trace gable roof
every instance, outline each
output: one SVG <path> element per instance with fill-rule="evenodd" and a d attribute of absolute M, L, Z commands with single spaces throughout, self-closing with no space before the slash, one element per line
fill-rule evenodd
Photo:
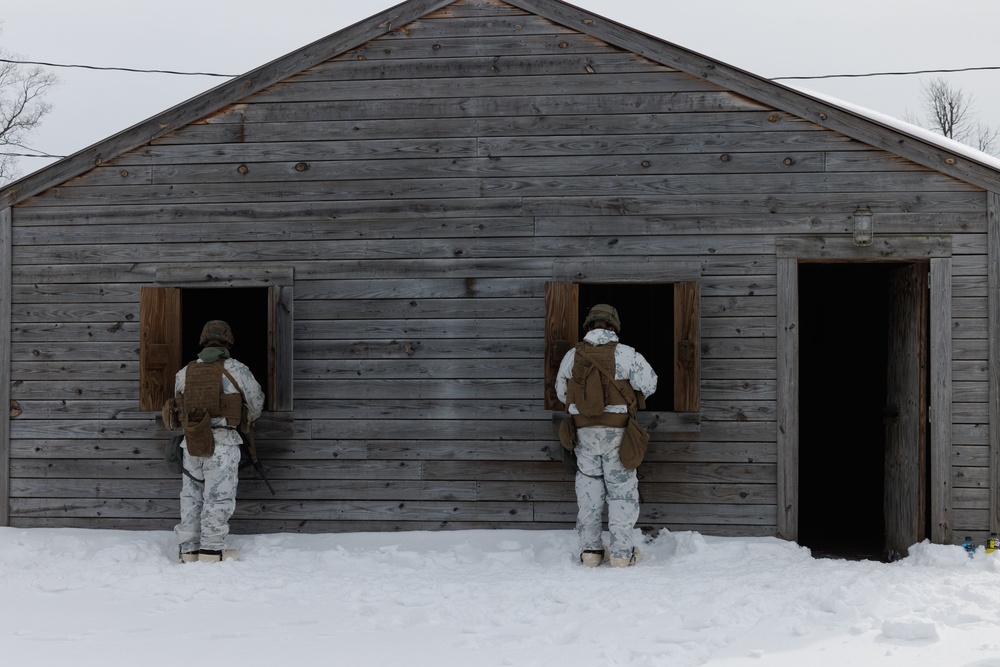
<path fill-rule="evenodd" d="M 660 39 L 559 0 L 502 0 L 508 4 L 717 85 L 744 96 L 969 183 L 992 191 L 1000 191 L 1000 169 L 988 156 L 900 122 L 794 89 Z M 407 0 L 214 88 L 10 184 L 0 192 L 0 206 L 11 206 L 82 174 L 93 167 L 179 129 L 263 89 L 460 0 Z"/>

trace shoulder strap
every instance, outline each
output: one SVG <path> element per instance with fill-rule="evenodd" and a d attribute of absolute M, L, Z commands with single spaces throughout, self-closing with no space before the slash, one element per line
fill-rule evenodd
<path fill-rule="evenodd" d="M 246 442 L 250 454 L 251 460 L 255 466 L 259 465 L 255 445 L 253 430 L 253 425 L 248 418 L 246 428 Z M 245 405 L 247 403 L 245 394 L 239 384 L 232 375 L 225 367 L 224 362 L 221 366 L 222 373 L 226 376 L 238 391 Z"/>

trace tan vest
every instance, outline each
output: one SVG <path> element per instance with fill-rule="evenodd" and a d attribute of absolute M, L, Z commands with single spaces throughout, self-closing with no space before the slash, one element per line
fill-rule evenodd
<path fill-rule="evenodd" d="M 628 413 L 614 413 L 604 412 L 604 406 L 613 405 L 632 405 L 636 403 L 636 394 L 629 381 L 612 379 L 615 375 L 615 349 L 618 343 L 610 343 L 603 345 L 593 345 L 584 341 L 577 344 L 571 380 L 567 384 L 567 403 L 576 403 L 578 410 L 584 414 L 574 415 L 574 421 L 578 427 L 599 426 L 624 427 L 628 419 Z M 596 387 L 598 376 L 601 390 L 592 394 L 584 389 Z M 590 368 L 595 363 L 606 372 Z"/>
<path fill-rule="evenodd" d="M 193 362 L 186 367 L 185 376 L 185 388 L 183 394 L 177 397 L 178 407 L 181 415 L 190 414 L 192 410 L 202 409 L 212 418 L 225 417 L 229 426 L 238 426 L 241 419 L 242 398 L 240 394 L 224 394 L 222 388 L 222 362 L 207 363 Z"/>

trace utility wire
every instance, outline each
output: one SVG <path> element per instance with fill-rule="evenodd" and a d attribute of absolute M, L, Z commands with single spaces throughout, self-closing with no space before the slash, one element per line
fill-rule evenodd
<path fill-rule="evenodd" d="M 898 72 L 883 72 L 852 74 L 839 74 L 808 76 L 799 76 L 771 77 L 771 80 L 808 80 L 838 78 L 855 78 L 885 76 L 898 76 L 924 74 L 939 73 L 953 73 L 973 71 L 977 71 L 1000 70 L 1000 66 L 990 66 L 986 67 L 974 67 L 951 69 L 936 69 Z"/>
<path fill-rule="evenodd" d="M 135 73 L 144 73 L 167 74 L 189 76 L 205 76 L 229 78 L 235 77 L 236 75 L 202 72 L 187 72 L 168 70 L 144 69 L 117 67 L 106 67 L 76 64 L 64 64 L 34 61 L 15 60 L 0 58 L 0 62 L 15 64 L 37 65 L 42 66 L 64 68 L 76 68 L 106 71 L 119 71 Z"/>
<path fill-rule="evenodd" d="M 982 67 L 973 67 L 949 69 L 934 69 L 892 72 L 879 72 L 852 74 L 838 74 L 803 76 L 792 76 L 770 77 L 770 80 L 810 80 L 836 78 L 858 78 L 884 76 L 900 76 L 926 74 L 1000 70 L 1000 66 L 986 66 Z M 107 71 L 119 71 L 135 73 L 148 73 L 190 76 L 206 76 L 228 78 L 233 78 L 239 75 L 204 72 L 187 72 L 171 70 L 146 69 L 117 67 L 106 67 L 76 64 L 64 64 L 35 61 L 14 60 L 0 58 L 0 62 L 64 68 L 76 68 Z"/>
<path fill-rule="evenodd" d="M 6 156 L 17 157 L 51 158 L 55 158 L 60 159 L 67 156 L 53 155 L 41 152 L 37 153 L 22 153 L 4 152 L 0 152 L 0 155 Z"/>

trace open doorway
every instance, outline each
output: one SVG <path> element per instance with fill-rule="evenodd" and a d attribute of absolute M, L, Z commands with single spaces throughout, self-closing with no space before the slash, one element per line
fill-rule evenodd
<path fill-rule="evenodd" d="M 818 555 L 853 558 L 891 558 L 927 534 L 926 481 L 927 310 L 926 267 L 919 264 L 802 263 L 799 268 L 800 375 L 799 380 L 799 542 Z"/>

